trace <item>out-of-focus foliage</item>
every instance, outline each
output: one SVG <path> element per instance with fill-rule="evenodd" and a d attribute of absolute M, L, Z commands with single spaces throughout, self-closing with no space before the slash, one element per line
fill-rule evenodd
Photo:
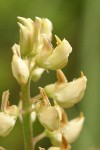
<path fill-rule="evenodd" d="M 70 43 L 73 48 L 73 51 L 69 58 L 69 62 L 67 66 L 63 71 L 67 74 L 68 80 L 72 80 L 73 77 L 78 77 L 81 70 L 84 72 L 88 79 L 88 84 L 86 93 L 83 101 L 78 104 L 72 109 L 66 110 L 71 118 L 77 115 L 81 111 L 83 111 L 86 118 L 85 125 L 80 137 L 77 142 L 72 145 L 74 150 L 92 150 L 92 149 L 96 150 L 96 148 L 100 149 L 100 115 L 99 117 L 100 111 L 100 94 L 99 90 L 100 82 L 99 75 L 100 77 L 100 67 L 99 69 L 100 61 L 99 59 L 100 55 L 100 0 L 83 0 L 85 1 L 77 0 L 41 0 L 43 1 L 37 0 L 0 0 L 0 99 L 3 91 L 9 89 L 11 94 L 10 97 L 13 103 L 17 104 L 19 96 L 18 94 L 20 90 L 18 85 L 13 76 L 11 70 L 11 65 L 12 53 L 11 48 L 15 42 L 18 43 L 19 35 L 19 29 L 17 23 L 17 16 L 28 17 L 34 19 L 35 16 L 44 17 L 50 19 L 53 23 L 54 28 L 53 33 L 58 35 L 61 39 L 65 37 Z M 16 125 L 11 133 L 8 137 L 4 138 L 0 138 L 0 145 L 8 149 L 6 150 L 23 150 L 22 128 L 18 121 Z M 34 95 L 33 92 L 37 93 L 38 89 L 36 88 L 39 86 L 43 86 L 50 83 L 55 80 L 55 72 L 49 74 L 45 73 L 41 80 L 36 85 L 32 86 L 32 95 Z M 44 129 L 38 127 L 39 125 L 38 121 L 34 124 L 35 136 Z M 49 139 L 44 139 L 39 143 L 41 147 L 45 147 L 45 145 L 49 146 Z"/>

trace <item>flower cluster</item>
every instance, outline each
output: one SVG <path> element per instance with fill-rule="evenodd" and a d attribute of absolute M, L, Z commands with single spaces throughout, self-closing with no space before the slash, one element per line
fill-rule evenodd
<path fill-rule="evenodd" d="M 12 46 L 13 56 L 11 65 L 12 67 L 12 71 L 15 78 L 20 85 L 22 89 L 26 89 L 25 88 L 31 80 L 36 83 L 41 77 L 45 70 L 51 70 L 49 71 L 55 70 L 57 74 L 57 81 L 49 85 L 43 87 L 39 87 L 40 92 L 39 95 L 33 98 L 29 97 L 26 100 L 22 92 L 19 104 L 19 109 L 16 105 L 9 106 L 8 104 L 9 92 L 7 91 L 3 93 L 2 100 L 0 116 L 0 136 L 6 136 L 12 129 L 15 124 L 18 115 L 22 123 L 24 123 L 25 114 L 31 113 L 31 124 L 35 121 L 37 114 L 38 119 L 44 128 L 45 136 L 49 137 L 53 146 L 47 150 L 70 150 L 71 148 L 70 144 L 76 140 L 79 135 L 83 125 L 85 117 L 82 114 L 78 117 L 70 121 L 69 120 L 65 112 L 64 108 L 68 109 L 73 106 L 80 101 L 83 97 L 85 92 L 87 80 L 86 76 L 81 72 L 81 76 L 77 79 L 72 80 L 74 81 L 69 82 L 64 74 L 61 69 L 67 65 L 68 61 L 69 54 L 72 52 L 72 48 L 69 43 L 66 39 L 60 40 L 59 37 L 55 36 L 57 46 L 54 48 L 52 44 L 52 29 L 53 29 L 51 21 L 45 18 L 36 17 L 34 21 L 29 18 L 27 19 L 22 17 L 18 17 L 18 24 L 20 28 L 20 37 L 19 44 L 14 44 L 13 48 Z M 25 90 L 24 95 L 29 92 Z M 40 147 L 39 150 L 46 150 Z M 25 99 L 25 104 L 23 103 Z"/>
<path fill-rule="evenodd" d="M 53 49 L 53 45 L 51 43 L 52 35 L 51 30 L 52 32 L 52 23 L 47 19 L 42 19 L 38 17 L 35 18 L 35 22 L 28 18 L 29 19 L 27 19 L 20 17 L 18 17 L 20 23 L 18 23 L 20 27 L 20 39 L 19 44 L 20 45 L 16 44 L 12 47 L 13 52 L 12 67 L 12 71 L 14 76 L 20 84 L 25 84 L 31 74 L 33 81 L 38 81 L 43 73 L 45 69 L 53 70 L 57 70 L 62 68 L 66 65 L 68 61 L 68 57 L 72 50 L 71 46 L 70 45 L 67 40 L 63 40 L 61 41 L 56 35 L 57 47 Z"/>

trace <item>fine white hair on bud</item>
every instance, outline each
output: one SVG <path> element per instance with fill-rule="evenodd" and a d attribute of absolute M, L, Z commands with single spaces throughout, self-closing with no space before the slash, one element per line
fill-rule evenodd
<path fill-rule="evenodd" d="M 15 54 L 16 48 L 18 50 L 19 47 L 17 45 L 17 48 L 15 44 L 12 48 L 14 54 L 13 55 L 11 66 L 12 66 L 12 71 L 14 76 L 20 85 L 21 84 L 26 84 L 28 80 L 29 76 L 29 71 L 28 67 L 26 63 L 21 57 L 21 56 L 18 55 L 17 52 Z"/>
<path fill-rule="evenodd" d="M 62 75 L 63 71 L 62 73 L 61 70 L 59 70 L 57 71 L 57 75 L 58 81 L 56 83 L 45 86 L 45 88 L 44 89 L 48 97 L 49 97 L 57 101 L 60 106 L 67 108 L 72 107 L 72 106 L 80 101 L 84 95 L 84 94 L 86 87 L 87 80 L 86 76 L 82 75 L 81 76 L 80 78 L 76 79 L 71 82 L 67 82 L 67 78 L 66 81 L 63 73 Z"/>

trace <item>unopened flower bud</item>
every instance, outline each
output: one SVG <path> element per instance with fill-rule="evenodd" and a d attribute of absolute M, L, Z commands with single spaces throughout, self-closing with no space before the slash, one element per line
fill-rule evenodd
<path fill-rule="evenodd" d="M 67 82 L 67 79 L 65 79 L 63 72 L 60 70 L 57 71 L 57 76 L 58 80 L 55 84 L 51 84 L 46 86 L 45 87 L 44 89 L 48 97 L 49 97 L 57 101 L 60 106 L 67 108 L 71 107 L 75 104 L 79 102 L 82 98 L 84 94 L 86 88 L 87 78 L 82 74 L 80 78 L 76 79 L 71 82 Z"/>
<path fill-rule="evenodd" d="M 42 21 L 41 34 L 45 34 L 50 41 L 51 41 L 52 36 L 52 32 L 51 32 L 53 27 L 51 21 L 49 19 L 45 18 L 43 18 Z"/>
<path fill-rule="evenodd" d="M 51 34 L 52 28 L 52 24 L 49 20 L 44 18 L 42 19 L 38 17 L 35 18 L 35 21 L 33 21 L 29 18 L 27 19 L 22 17 L 18 17 L 19 22 L 18 23 L 18 24 L 20 28 L 20 48 L 22 56 L 34 56 L 38 54 L 41 50 L 43 44 L 42 35 L 42 33 L 43 35 L 44 33 L 51 42 L 52 32 Z"/>
<path fill-rule="evenodd" d="M 42 68 L 37 68 L 33 70 L 32 75 L 32 80 L 35 82 L 37 82 L 41 77 L 44 71 L 44 69 Z"/>
<path fill-rule="evenodd" d="M 36 62 L 39 67 L 42 67 L 46 69 L 53 70 L 61 69 L 62 68 L 66 66 L 64 65 L 66 65 L 68 61 L 68 57 L 72 50 L 72 49 L 70 45 L 67 40 L 64 39 L 64 40 L 60 42 L 58 42 L 56 42 L 60 44 L 53 50 L 52 45 L 50 48 L 50 43 L 46 37 L 44 35 L 43 41 L 44 39 L 44 45 L 42 49 L 43 49 L 36 57 Z M 58 39 L 57 37 L 57 41 L 58 41 Z M 60 38 L 59 40 L 60 41 Z"/>
<path fill-rule="evenodd" d="M 22 56 L 26 56 L 30 54 L 32 51 L 33 44 L 33 40 L 34 26 L 32 25 L 34 25 L 32 20 L 28 18 L 28 19 L 22 17 L 18 17 L 18 19 L 20 22 L 21 23 L 18 22 L 18 24 L 20 28 L 20 43 L 19 41 L 20 45 L 20 49 Z"/>
<path fill-rule="evenodd" d="M 47 129 L 51 131 L 57 130 L 59 128 L 60 122 L 60 116 L 61 118 L 60 114 L 59 116 L 60 112 L 57 112 L 60 110 L 56 107 L 58 106 L 53 106 L 55 107 L 51 106 L 51 105 L 43 89 L 41 88 L 40 90 L 42 98 L 41 102 L 37 103 L 36 105 L 36 109 L 39 120 L 43 126 Z"/>
<path fill-rule="evenodd" d="M 17 52 L 19 50 L 19 47 L 16 43 L 12 48 L 14 55 L 13 53 L 12 64 L 12 71 L 14 76 L 19 83 L 20 84 L 26 84 L 27 80 L 28 82 L 29 75 L 29 71 L 28 67 L 26 63 Z M 17 48 L 17 51 L 16 50 Z"/>

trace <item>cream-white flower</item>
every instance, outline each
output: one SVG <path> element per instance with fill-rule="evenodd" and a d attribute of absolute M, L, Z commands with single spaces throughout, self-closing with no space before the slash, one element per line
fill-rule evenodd
<path fill-rule="evenodd" d="M 3 137 L 8 135 L 13 128 L 16 122 L 17 116 L 18 118 L 19 112 L 18 107 L 14 105 L 10 106 L 8 104 L 9 92 L 7 91 L 5 91 L 2 96 L 2 101 L 1 108 L 2 112 L 0 112 L 0 136 L 2 136 Z"/>
<path fill-rule="evenodd" d="M 62 133 L 68 142 L 69 143 L 73 143 L 78 137 L 81 131 L 83 126 L 84 120 L 85 119 L 83 115 L 82 115 L 74 119 L 71 119 L 73 120 L 67 122 L 67 124 L 65 124 L 61 125 L 58 131 L 50 132 L 47 131 L 47 135 L 49 136 L 51 141 L 53 145 L 58 146 L 61 144 L 62 140 Z"/>
<path fill-rule="evenodd" d="M 68 141 L 69 143 L 73 143 L 75 140 L 76 142 L 76 140 L 79 136 L 80 133 L 82 129 L 85 118 L 84 116 L 80 116 L 78 117 L 74 119 L 73 119 L 67 123 L 67 125 L 62 127 L 61 130 L 62 133 L 64 133 L 64 135 Z"/>
<path fill-rule="evenodd" d="M 53 70 L 61 69 L 61 68 L 65 67 L 65 66 L 68 62 L 68 57 L 72 50 L 71 46 L 70 45 L 67 40 L 63 39 L 65 40 L 61 41 L 60 40 L 57 36 L 56 38 L 57 40 L 57 44 L 58 44 L 56 48 L 54 49 L 53 50 L 52 46 L 49 41 L 46 37 L 47 36 L 43 36 L 44 44 L 42 48 L 42 50 L 36 57 L 36 64 L 40 67 L 42 67 L 46 69 Z"/>
<path fill-rule="evenodd" d="M 42 98 L 42 100 L 36 104 L 36 109 L 37 115 L 39 119 L 39 120 L 43 126 L 47 129 L 51 131 L 58 130 L 60 123 L 61 118 L 61 114 L 59 113 L 61 113 L 60 108 L 57 108 L 60 106 L 51 106 L 51 105 L 43 89 L 41 88 L 40 87 L 40 91 Z"/>
<path fill-rule="evenodd" d="M 60 106 L 67 108 L 71 107 L 75 104 L 79 102 L 82 98 L 84 94 L 86 87 L 87 79 L 85 75 L 84 77 L 83 73 L 80 78 L 76 79 L 75 79 L 71 82 L 67 82 L 67 78 L 66 80 L 65 77 L 62 71 L 60 70 L 57 71 L 57 75 L 58 81 L 56 83 L 45 86 L 45 88 L 44 89 L 48 97 L 49 97 L 57 101 Z"/>
<path fill-rule="evenodd" d="M 14 76 L 19 83 L 20 84 L 26 84 L 28 80 L 29 76 L 29 71 L 27 63 L 26 64 L 25 60 L 22 59 L 20 55 L 20 49 L 19 45 L 15 44 L 12 48 L 13 52 L 13 56 L 11 66 L 12 64 L 12 71 Z"/>
<path fill-rule="evenodd" d="M 0 136 L 2 136 L 3 137 L 8 135 L 14 126 L 16 122 L 15 116 L 12 116 L 7 114 L 3 112 L 0 112 Z"/>

